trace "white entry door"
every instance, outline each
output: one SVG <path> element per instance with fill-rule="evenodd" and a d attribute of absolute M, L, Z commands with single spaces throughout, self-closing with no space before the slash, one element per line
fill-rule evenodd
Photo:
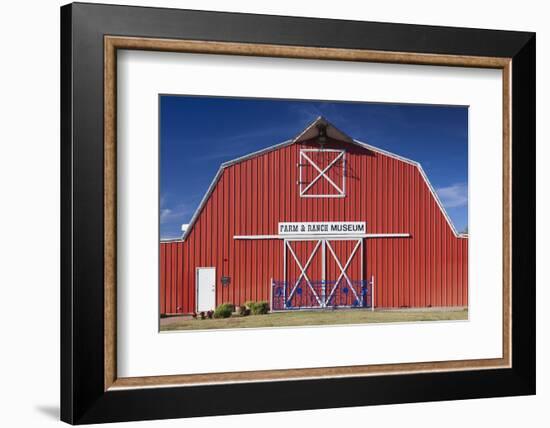
<path fill-rule="evenodd" d="M 213 267 L 209 267 L 205 268 L 197 268 L 197 312 L 207 311 L 215 309 L 216 277 L 216 269 Z"/>

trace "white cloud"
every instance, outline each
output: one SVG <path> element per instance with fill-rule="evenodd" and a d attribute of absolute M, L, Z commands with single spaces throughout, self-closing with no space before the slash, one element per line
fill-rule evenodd
<path fill-rule="evenodd" d="M 160 224 L 167 224 L 179 221 L 183 223 L 185 215 L 189 213 L 190 209 L 187 204 L 181 203 L 171 208 L 163 206 L 164 204 L 164 199 L 165 198 L 161 197 L 160 220 Z"/>
<path fill-rule="evenodd" d="M 453 208 L 458 207 L 467 206 L 468 200 L 468 189 L 466 183 L 457 183 L 450 186 L 438 188 L 436 191 L 443 205 L 447 208 Z"/>

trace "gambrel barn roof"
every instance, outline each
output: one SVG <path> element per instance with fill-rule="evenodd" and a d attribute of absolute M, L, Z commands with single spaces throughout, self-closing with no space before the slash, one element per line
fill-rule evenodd
<path fill-rule="evenodd" d="M 275 150 L 297 143 L 314 139 L 320 136 L 320 132 L 325 132 L 327 137 L 334 140 L 356 145 L 360 148 L 389 157 L 416 167 L 434 198 L 445 218 L 454 235 L 460 238 L 468 236 L 458 232 L 435 191 L 420 163 L 379 148 L 352 138 L 329 122 L 328 120 L 321 116 L 315 120 L 295 137 L 280 143 L 223 163 L 221 165 L 185 230 L 181 239 L 185 240 L 193 228 L 196 221 L 223 173 L 225 169 L 236 164 Z"/>

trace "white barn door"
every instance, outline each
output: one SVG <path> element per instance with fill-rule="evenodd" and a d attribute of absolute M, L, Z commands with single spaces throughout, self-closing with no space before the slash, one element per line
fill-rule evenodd
<path fill-rule="evenodd" d="M 205 268 L 197 268 L 197 312 L 207 311 L 215 309 L 216 285 L 216 269 L 213 267 L 209 267 Z"/>

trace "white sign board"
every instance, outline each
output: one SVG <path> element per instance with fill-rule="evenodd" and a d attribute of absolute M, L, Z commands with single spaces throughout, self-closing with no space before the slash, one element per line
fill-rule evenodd
<path fill-rule="evenodd" d="M 280 222 L 278 226 L 278 231 L 279 235 L 351 235 L 366 234 L 366 222 Z"/>

